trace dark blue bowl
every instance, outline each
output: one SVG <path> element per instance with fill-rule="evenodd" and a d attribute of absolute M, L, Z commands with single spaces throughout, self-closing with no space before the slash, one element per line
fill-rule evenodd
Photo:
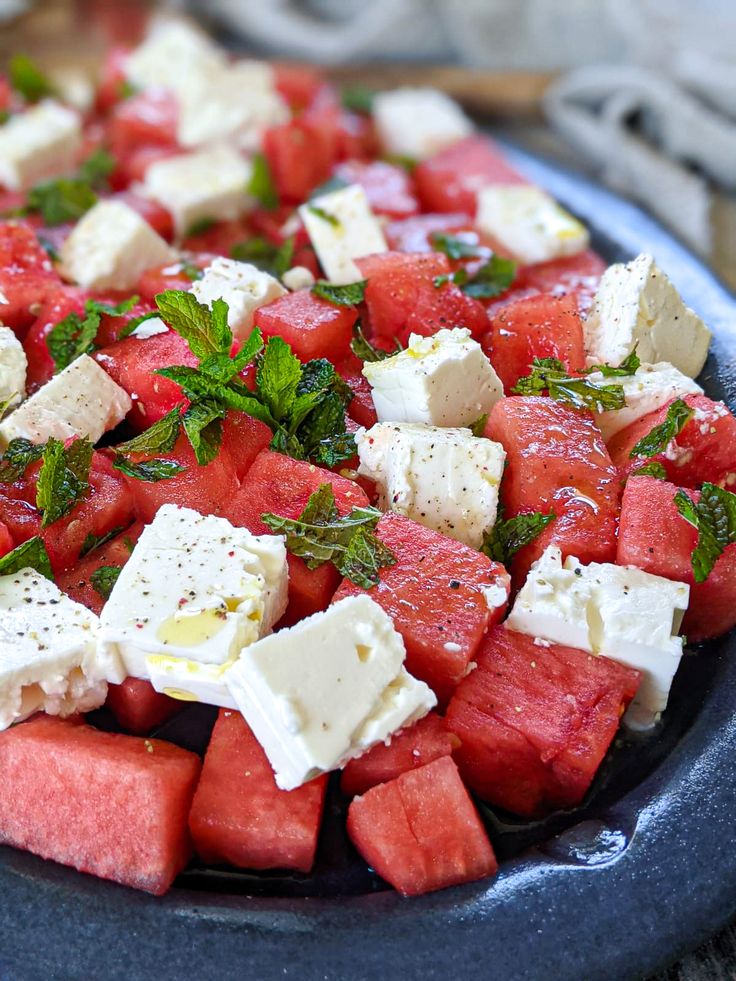
<path fill-rule="evenodd" d="M 660 730 L 654 738 L 619 743 L 607 759 L 583 807 L 531 825 L 483 809 L 502 863 L 498 879 L 406 901 L 387 889 L 354 855 L 342 831 L 343 802 L 333 786 L 315 874 L 309 877 L 246 874 L 194 868 L 183 875 L 168 896 L 158 899 L 82 875 L 15 850 L 0 849 L 0 979 L 14 981 L 39 978 L 172 979 L 331 979 L 438 978 L 493 979 L 620 979 L 648 974 L 698 943 L 736 913 L 736 638 L 730 635 L 685 656 Z M 588 224 L 598 249 L 610 262 L 628 258 L 643 250 L 653 253 L 683 294 L 714 331 L 714 343 L 704 376 L 707 393 L 736 407 L 736 302 L 697 259 L 635 207 L 576 175 L 510 147 L 515 162 Z M 204 746 L 213 715 L 195 707 L 160 734 L 194 748 Z"/>

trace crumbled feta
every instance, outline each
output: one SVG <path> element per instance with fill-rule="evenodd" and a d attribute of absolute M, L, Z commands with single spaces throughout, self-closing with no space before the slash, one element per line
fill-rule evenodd
<path fill-rule="evenodd" d="M 203 276 L 193 284 L 192 293 L 200 303 L 210 306 L 215 299 L 222 298 L 228 303 L 228 323 L 236 339 L 244 340 L 252 330 L 254 313 L 258 308 L 271 302 L 287 292 L 277 279 L 259 269 L 254 265 L 218 256 L 205 270 Z"/>
<path fill-rule="evenodd" d="M 282 277 L 282 281 L 285 287 L 291 291 L 296 291 L 309 288 L 315 284 L 315 278 L 310 269 L 303 266 L 295 266 L 286 271 Z"/>
<path fill-rule="evenodd" d="M 226 55 L 201 31 L 183 20 L 168 20 L 155 23 L 146 38 L 126 59 L 124 69 L 127 80 L 137 89 L 165 88 L 180 96 L 193 81 L 216 73 L 226 66 Z"/>
<path fill-rule="evenodd" d="M 134 287 L 145 270 L 172 260 L 174 253 L 170 247 L 136 211 L 120 201 L 111 199 L 98 201 L 78 222 L 60 248 L 60 270 L 63 277 L 86 288 L 127 290 Z"/>
<path fill-rule="evenodd" d="M 153 317 L 139 323 L 132 332 L 131 336 L 141 339 L 147 339 L 156 335 L 169 332 L 168 326 L 158 317 Z"/>
<path fill-rule="evenodd" d="M 25 389 L 27 365 L 27 359 L 22 345 L 12 330 L 0 324 L 0 419 L 3 415 L 3 411 L 21 401 L 25 396 Z"/>
<path fill-rule="evenodd" d="M 437 703 L 434 695 L 425 684 L 409 677 L 404 670 L 405 647 L 389 616 L 367 595 L 344 598 L 327 609 L 246 648 L 226 676 L 229 690 L 272 764 L 278 786 L 285 790 L 293 789 L 323 773 L 336 768 L 378 743 L 387 739 L 392 732 L 421 717 Z"/>
<path fill-rule="evenodd" d="M 127 393 L 88 355 L 82 355 L 39 389 L 0 423 L 0 447 L 15 438 L 22 437 L 34 443 L 44 443 L 51 437 L 64 440 L 74 436 L 87 436 L 96 443 L 105 432 L 117 426 L 132 408 L 132 402 Z"/>
<path fill-rule="evenodd" d="M 645 363 L 669 362 L 682 373 L 693 378 L 700 373 L 707 357 L 711 334 L 701 319 L 685 305 L 676 289 L 667 276 L 659 269 L 651 255 L 642 254 L 630 263 L 612 265 L 604 273 L 584 327 L 585 345 L 591 363 L 607 363 L 618 366 L 636 346 L 639 358 Z"/>
<path fill-rule="evenodd" d="M 475 437 L 469 429 L 441 428 L 417 424 L 379 423 L 368 430 L 360 429 L 355 436 L 360 462 L 359 473 L 375 481 L 379 492 L 380 506 L 397 512 L 474 548 L 481 547 L 485 533 L 491 529 L 496 519 L 499 487 L 504 468 L 505 452 L 501 445 L 488 439 Z"/>
<path fill-rule="evenodd" d="M 585 227 L 566 211 L 550 196 L 540 189 L 531 185 L 511 185 L 491 184 L 482 188 L 477 195 L 477 227 L 509 250 L 521 262 L 527 264 L 538 263 L 576 254 L 589 246 L 589 236 Z"/>
<path fill-rule="evenodd" d="M 373 116 L 381 145 L 385 153 L 421 160 L 430 156 L 472 134 L 474 127 L 457 103 L 441 91 L 429 88 L 414 88 L 404 87 L 376 94 L 373 101 Z"/>
<path fill-rule="evenodd" d="M 569 557 L 562 563 L 560 549 L 549 547 L 532 567 L 506 622 L 508 628 L 557 643 L 604 655 L 643 672 L 640 688 L 627 713 L 626 720 L 633 728 L 650 728 L 666 707 L 670 688 L 682 655 L 683 641 L 677 634 L 689 601 L 689 586 L 644 572 L 636 568 L 604 563 L 581 564 L 577 558 Z"/>
<path fill-rule="evenodd" d="M 379 422 L 414 422 L 437 426 L 463 427 L 472 424 L 489 411 L 503 395 L 503 387 L 490 362 L 467 328 L 441 329 L 432 338 L 411 334 L 406 350 L 384 360 L 365 364 L 362 372 L 371 385 L 373 398 Z"/>
<path fill-rule="evenodd" d="M 23 190 L 52 177 L 68 174 L 74 169 L 77 153 L 81 145 L 81 124 L 77 113 L 53 100 L 47 100 L 12 116 L 0 128 L 0 185 L 9 190 Z"/>
<path fill-rule="evenodd" d="M 387 251 L 387 244 L 379 222 L 372 211 L 365 191 L 360 185 L 352 184 L 347 187 L 316 197 L 299 208 L 299 213 L 327 278 L 338 286 L 361 280 L 360 271 L 353 260 L 371 254 Z"/>

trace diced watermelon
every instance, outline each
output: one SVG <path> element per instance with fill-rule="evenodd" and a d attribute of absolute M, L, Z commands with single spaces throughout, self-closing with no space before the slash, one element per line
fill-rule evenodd
<path fill-rule="evenodd" d="M 309 872 L 313 865 L 322 815 L 327 779 L 326 774 L 288 793 L 277 787 L 272 769 L 263 750 L 240 713 L 221 710 L 212 734 L 190 814 L 190 828 L 196 852 L 204 862 L 219 864 L 230 864 L 240 868 L 263 869 L 278 868 Z"/>
<path fill-rule="evenodd" d="M 465 782 L 484 800 L 524 817 L 538 817 L 554 809 L 579 805 L 616 733 L 623 710 L 635 695 L 640 678 L 638 672 L 609 659 L 560 645 L 536 646 L 533 637 L 499 627 L 491 630 L 476 657 L 477 667 L 459 686 L 447 710 L 446 725 L 462 742 L 453 753 Z"/>
<path fill-rule="evenodd" d="M 284 124 L 266 129 L 263 138 L 263 150 L 280 197 L 289 202 L 302 202 L 314 188 L 329 178 L 336 151 L 335 135 L 319 125 L 319 120 L 306 118 L 302 116 Z"/>
<path fill-rule="evenodd" d="M 557 295 L 572 294 L 577 298 L 579 312 L 585 313 L 590 306 L 607 263 L 592 250 L 586 250 L 575 255 L 523 267 L 518 270 L 515 287 L 521 291 L 530 290 Z"/>
<path fill-rule="evenodd" d="M 187 266 L 182 262 L 175 262 L 146 270 L 141 276 L 136 289 L 142 300 L 153 303 L 157 294 L 172 289 L 187 291 L 191 289 L 193 280 L 185 270 Z M 198 269 L 202 270 L 208 266 L 215 255 L 208 253 L 187 256 L 187 263 Z"/>
<path fill-rule="evenodd" d="M 18 497 L 18 488 L 2 484 L 0 488 L 0 514 L 3 523 L 8 530 L 12 538 L 14 547 L 35 536 L 40 535 L 41 527 L 41 516 L 35 506 Z"/>
<path fill-rule="evenodd" d="M 568 370 L 575 373 L 584 368 L 586 364 L 582 325 L 575 296 L 554 296 L 542 294 L 506 303 L 490 320 L 490 331 L 484 342 L 493 365 L 508 394 L 521 377 L 529 374 L 533 358 L 555 358 L 560 360 Z"/>
<path fill-rule="evenodd" d="M 281 205 L 273 210 L 257 206 L 249 215 L 249 223 L 255 235 L 265 238 L 274 245 L 280 246 L 293 235 L 295 243 L 295 250 L 309 244 L 310 240 L 299 214 L 292 205 Z"/>
<path fill-rule="evenodd" d="M 699 537 L 696 529 L 680 515 L 674 502 L 677 485 L 650 477 L 630 477 L 624 489 L 618 539 L 617 564 L 635 566 L 647 572 L 690 585 L 690 602 L 681 628 L 691 642 L 698 642 L 724 633 L 736 624 L 736 544 L 729 545 L 717 561 L 705 582 L 696 584 L 693 575 L 691 556 Z M 688 489 L 687 494 L 696 503 L 700 497 L 700 491 Z"/>
<path fill-rule="evenodd" d="M 392 781 L 378 785 L 352 801 L 348 813 L 347 828 L 352 841 L 365 860 L 402 895 L 417 895 L 495 875 L 497 863 L 486 832 L 451 758 L 445 756 L 418 769 L 403 773 Z"/>
<path fill-rule="evenodd" d="M 133 148 L 122 158 L 118 158 L 116 168 L 110 179 L 111 186 L 116 190 L 121 190 L 136 183 L 143 182 L 148 168 L 154 163 L 166 159 L 179 153 L 178 149 L 174 146 L 158 144 L 160 145 L 143 145 Z"/>
<path fill-rule="evenodd" d="M 121 532 L 102 546 L 94 548 L 70 569 L 58 576 L 57 583 L 60 589 L 76 601 L 81 603 L 99 615 L 104 604 L 104 598 L 94 587 L 90 578 L 95 571 L 101 567 L 108 566 L 122 567 L 127 561 L 134 545 L 143 530 L 143 523 L 137 522 Z"/>
<path fill-rule="evenodd" d="M 132 320 L 136 319 L 145 314 L 149 313 L 154 309 L 153 304 L 147 301 L 137 301 L 129 310 L 117 316 L 106 314 L 102 315 L 95 340 L 95 344 L 99 347 L 108 346 L 116 342 L 120 334 Z M 94 294 L 93 299 L 113 307 L 123 302 L 128 301 L 136 295 L 130 291 L 120 292 L 116 291 L 103 294 Z"/>
<path fill-rule="evenodd" d="M 395 565 L 380 569 L 380 583 L 367 594 L 391 616 L 406 645 L 407 653 L 406 666 L 410 673 L 425 681 L 433 688 L 441 704 L 446 702 L 460 681 L 464 677 L 487 628 L 501 620 L 504 614 L 509 590 L 509 578 L 503 567 L 476 550 L 402 516 L 389 512 L 380 519 L 375 533 L 393 552 L 397 560 Z M 333 601 L 365 591 L 345 578 Z"/>
<path fill-rule="evenodd" d="M 122 728 L 131 735 L 144 735 L 174 716 L 184 708 L 185 703 L 155 691 L 149 681 L 136 678 L 127 678 L 123 683 L 109 686 L 106 704 Z"/>
<path fill-rule="evenodd" d="M 314 101 L 324 82 L 318 71 L 311 65 L 292 63 L 278 63 L 274 63 L 274 84 L 277 91 L 293 110 L 303 110 Z"/>
<path fill-rule="evenodd" d="M 419 211 L 419 205 L 414 193 L 413 180 L 404 168 L 379 160 L 367 162 L 355 160 L 348 160 L 338 165 L 335 171 L 336 176 L 350 184 L 359 184 L 365 190 L 370 206 L 374 213 L 388 216 L 393 219 L 399 219 L 414 215 Z"/>
<path fill-rule="evenodd" d="M 0 292 L 4 298 L 2 306 L 2 323 L 16 331 L 21 338 L 36 316 L 39 306 L 51 292 L 61 287 L 61 281 L 45 251 L 41 246 L 30 224 L 19 221 L 0 222 Z"/>
<path fill-rule="evenodd" d="M 338 372 L 351 389 L 353 396 L 347 410 L 350 417 L 360 425 L 369 428 L 377 422 L 377 418 L 370 385 L 362 373 L 363 362 L 351 353 L 346 359 L 337 365 Z"/>
<path fill-rule="evenodd" d="M 501 496 L 507 518 L 529 512 L 555 513 L 556 517 L 535 540 L 521 549 L 511 561 L 515 583 L 522 582 L 530 566 L 550 544 L 559 547 L 565 556 L 574 555 L 584 562 L 614 562 L 616 546 L 616 521 L 619 509 L 620 479 L 591 415 L 545 397 L 513 397 L 500 400 L 492 410 L 485 431 L 487 437 L 502 443 L 507 453 Z"/>
<path fill-rule="evenodd" d="M 251 237 L 251 233 L 246 221 L 240 219 L 231 221 L 219 221 L 208 227 L 187 236 L 182 243 L 182 248 L 192 253 L 205 253 L 230 257 L 233 247 L 237 244 Z"/>
<path fill-rule="evenodd" d="M 15 543 L 9 528 L 4 522 L 0 522 L 0 556 L 2 556 L 13 550 Z M 2 502 L 0 502 L 0 511 L 2 508 Z"/>
<path fill-rule="evenodd" d="M 85 301 L 90 294 L 85 290 L 71 286 L 58 286 L 41 304 L 36 318 L 26 334 L 23 344 L 28 361 L 27 378 L 27 389 L 30 394 L 52 378 L 55 370 L 55 363 L 50 353 L 47 342 L 48 335 L 55 326 L 71 313 L 83 314 Z"/>
<path fill-rule="evenodd" d="M 454 235 L 460 232 L 474 234 L 478 238 L 474 228 L 474 219 L 463 213 L 438 214 L 421 214 L 390 222 L 384 230 L 390 249 L 401 252 L 414 253 L 435 251 L 430 239 L 434 233 L 441 233 Z"/>
<path fill-rule="evenodd" d="M 322 468 L 265 449 L 258 456 L 243 480 L 241 488 L 224 509 L 223 513 L 234 525 L 247 528 L 255 534 L 271 534 L 270 529 L 261 520 L 261 513 L 269 512 L 292 518 L 297 518 L 304 508 L 310 495 L 322 484 L 331 483 L 339 513 L 346 514 L 354 507 L 366 506 L 369 502 L 365 493 L 356 483 Z M 285 622 L 293 623 L 320 610 L 326 609 L 339 581 L 339 575 L 329 563 L 310 571 L 298 556 L 289 555 L 289 605 Z"/>
<path fill-rule="evenodd" d="M 394 735 L 389 744 L 379 744 L 361 756 L 348 762 L 342 772 L 341 789 L 346 795 L 353 796 L 363 794 L 373 786 L 393 780 L 402 773 L 425 765 L 443 756 L 449 756 L 453 751 L 454 738 L 445 727 L 443 718 L 432 712 L 416 723 Z"/>
<path fill-rule="evenodd" d="M 239 411 L 229 411 L 223 421 L 223 438 L 220 452 L 232 465 L 239 481 L 243 479 L 261 451 L 267 449 L 273 436 L 271 429 L 259 420 Z"/>
<path fill-rule="evenodd" d="M 352 336 L 352 330 L 358 316 L 357 308 L 336 305 L 313 294 L 310 289 L 304 289 L 291 293 L 287 293 L 268 304 L 257 309 L 254 316 L 254 324 L 260 328 L 265 337 L 280 336 L 290 345 L 297 356 L 304 361 L 319 357 L 338 360 L 348 355 Z"/>
<path fill-rule="evenodd" d="M 186 819 L 201 766 L 198 756 L 166 742 L 104 732 L 82 724 L 42 716 L 0 733 L 0 841 L 86 872 L 158 895 L 165 893 L 189 859 L 191 848 Z"/>
<path fill-rule="evenodd" d="M 645 463 L 656 462 L 664 467 L 668 480 L 682 487 L 695 487 L 706 481 L 725 485 L 731 474 L 736 474 L 736 419 L 723 402 L 715 402 L 703 395 L 689 395 L 682 400 L 694 410 L 694 414 L 674 439 L 668 443 L 663 451 L 651 457 L 631 457 L 634 446 L 657 426 L 665 421 L 670 403 L 638 420 L 611 438 L 608 448 L 611 458 L 624 478 Z"/>
<path fill-rule="evenodd" d="M 475 216 L 477 192 L 486 184 L 518 184 L 527 182 L 507 161 L 493 142 L 485 136 L 472 136 L 458 142 L 420 163 L 413 172 L 423 210 L 435 212 L 463 212 Z"/>
<path fill-rule="evenodd" d="M 126 88 L 126 71 L 125 64 L 129 54 L 129 50 L 121 46 L 115 46 L 106 51 L 101 67 L 97 90 L 96 107 L 101 113 L 109 112 L 115 104 L 123 98 Z"/>
<path fill-rule="evenodd" d="M 151 89 L 126 99 L 115 106 L 108 121 L 107 133 L 110 150 L 115 157 L 124 158 L 142 145 L 147 146 L 153 145 L 169 147 L 176 147 L 178 108 L 176 99 L 172 93 L 164 89 Z"/>
<path fill-rule="evenodd" d="M 479 302 L 467 296 L 453 282 L 445 282 L 439 287 L 435 285 L 436 277 L 449 274 L 451 269 L 447 256 L 439 253 L 410 253 L 387 252 L 358 259 L 357 264 L 363 276 L 368 279 L 365 294 L 371 328 L 375 335 L 390 341 L 397 339 L 405 346 L 411 333 L 429 336 L 444 328 L 467 327 L 476 338 L 482 336 L 488 330 L 488 319 L 484 308 Z"/>

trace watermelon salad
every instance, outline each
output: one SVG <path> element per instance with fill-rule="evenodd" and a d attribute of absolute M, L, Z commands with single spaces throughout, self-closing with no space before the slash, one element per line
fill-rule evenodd
<path fill-rule="evenodd" d="M 655 740 L 684 647 L 724 633 L 736 623 L 736 419 L 697 382 L 711 334 L 649 254 L 606 268 L 580 222 L 516 170 L 446 95 L 429 89 L 337 90 L 311 68 L 231 59 L 186 23 L 157 25 L 136 49 L 110 51 L 96 86 L 62 83 L 22 56 L 14 58 L 0 90 L 0 842 L 128 886 L 163 895 L 186 867 L 290 871 L 307 877 L 313 868 L 328 794 L 355 851 L 381 878 L 407 897 L 492 876 L 498 871 L 489 813 L 527 822 L 579 806 L 620 731 Z M 202 756 L 160 736 L 172 718 L 185 746 L 194 702 L 213 707 L 211 736 Z"/>

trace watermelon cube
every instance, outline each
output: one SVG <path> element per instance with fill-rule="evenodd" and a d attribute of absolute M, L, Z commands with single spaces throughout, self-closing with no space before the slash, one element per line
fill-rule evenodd
<path fill-rule="evenodd" d="M 15 331 L 22 337 L 35 318 L 35 311 L 51 292 L 61 287 L 61 281 L 44 249 L 40 245 L 35 233 L 28 223 L 16 221 L 0 222 L 0 292 L 4 299 L 2 306 L 2 323 Z"/>
<path fill-rule="evenodd" d="M 478 238 L 474 230 L 474 221 L 468 214 L 460 213 L 440 214 L 421 214 L 390 222 L 384 229 L 385 235 L 390 249 L 400 252 L 417 253 L 434 251 L 431 239 L 436 232 L 452 235 L 463 232 L 464 236 L 473 235 Z"/>
<path fill-rule="evenodd" d="M 487 628 L 501 620 L 505 612 L 509 589 L 509 577 L 502 565 L 494 562 L 481 553 L 436 531 L 427 528 L 403 516 L 389 512 L 380 519 L 375 533 L 393 552 L 397 560 L 395 565 L 380 569 L 380 583 L 368 591 L 368 595 L 388 613 L 404 639 L 407 651 L 406 667 L 409 672 L 431 686 L 441 704 L 446 703 L 457 685 L 466 674 Z M 365 591 L 345 578 L 334 598 L 334 602 Z"/>
<path fill-rule="evenodd" d="M 447 710 L 446 725 L 462 742 L 453 755 L 467 784 L 483 799 L 520 816 L 537 817 L 557 808 L 575 807 L 582 800 L 618 728 L 621 715 L 636 693 L 640 673 L 609 659 L 560 645 L 538 646 L 532 637 L 499 626 L 490 632 L 476 657 L 477 667 L 459 686 Z"/>
<path fill-rule="evenodd" d="M 362 373 L 363 362 L 351 353 L 346 359 L 337 365 L 337 371 L 350 388 L 353 395 L 347 410 L 350 418 L 360 426 L 370 428 L 378 421 L 370 385 Z"/>
<path fill-rule="evenodd" d="M 29 393 L 33 392 L 52 378 L 55 372 L 55 364 L 48 347 L 47 338 L 52 329 L 61 321 L 71 313 L 83 314 L 85 302 L 88 292 L 77 287 L 61 286 L 48 295 L 41 304 L 36 317 L 25 337 L 23 344 L 28 363 L 26 386 Z"/>
<path fill-rule="evenodd" d="M 192 850 L 186 821 L 201 766 L 198 756 L 166 742 L 104 732 L 79 723 L 41 715 L 0 733 L 0 842 L 113 881 L 161 896 L 188 862 Z"/>
<path fill-rule="evenodd" d="M 71 568 L 57 577 L 57 583 L 60 589 L 76 601 L 81 603 L 99 615 L 104 604 L 104 597 L 95 589 L 91 579 L 94 572 L 101 567 L 115 566 L 122 567 L 127 561 L 135 544 L 143 529 L 142 522 L 136 522 L 106 543 L 92 550 Z"/>
<path fill-rule="evenodd" d="M 379 744 L 359 757 L 349 761 L 343 770 L 341 780 L 341 790 L 348 796 L 363 794 L 374 786 L 394 779 L 404 772 L 421 767 L 442 757 L 451 755 L 455 740 L 446 728 L 442 717 L 433 711 L 421 720 L 393 735 L 388 744 Z"/>
<path fill-rule="evenodd" d="M 362 856 L 384 879 L 405 896 L 413 896 L 495 875 L 497 863 L 485 829 L 451 758 L 446 755 L 420 768 L 403 773 L 393 780 L 376 786 L 353 800 L 349 807 L 347 825 L 349 836 Z"/>
<path fill-rule="evenodd" d="M 515 286 L 521 291 L 526 290 L 557 295 L 570 294 L 576 298 L 579 311 L 584 314 L 590 307 L 602 275 L 607 266 L 606 262 L 592 250 L 585 250 L 575 255 L 523 267 L 518 270 Z"/>
<path fill-rule="evenodd" d="M 110 684 L 105 705 L 112 712 L 122 729 L 133 735 L 145 735 L 171 718 L 184 708 L 184 703 L 156 691 L 147 680 L 130 677 L 120 684 Z"/>
<path fill-rule="evenodd" d="M 277 787 L 272 769 L 263 750 L 240 713 L 221 709 L 211 737 L 190 815 L 190 828 L 196 852 L 207 863 L 230 864 L 240 868 L 263 869 L 278 868 L 309 872 L 313 866 L 324 803 L 327 780 L 326 774 L 292 791 L 283 791 Z"/>
<path fill-rule="evenodd" d="M 338 165 L 335 171 L 335 175 L 349 184 L 359 184 L 365 191 L 371 208 L 374 213 L 384 215 L 394 219 L 404 218 L 417 214 L 419 207 L 414 191 L 412 178 L 403 167 L 379 160 L 365 162 L 357 160 L 349 160 Z"/>
<path fill-rule="evenodd" d="M 348 354 L 352 337 L 352 330 L 358 316 L 357 308 L 338 306 L 313 294 L 309 288 L 288 293 L 257 309 L 254 316 L 254 324 L 261 329 L 264 337 L 281 336 L 301 360 L 306 361 L 315 358 L 328 358 L 333 361 L 339 360 Z"/>

